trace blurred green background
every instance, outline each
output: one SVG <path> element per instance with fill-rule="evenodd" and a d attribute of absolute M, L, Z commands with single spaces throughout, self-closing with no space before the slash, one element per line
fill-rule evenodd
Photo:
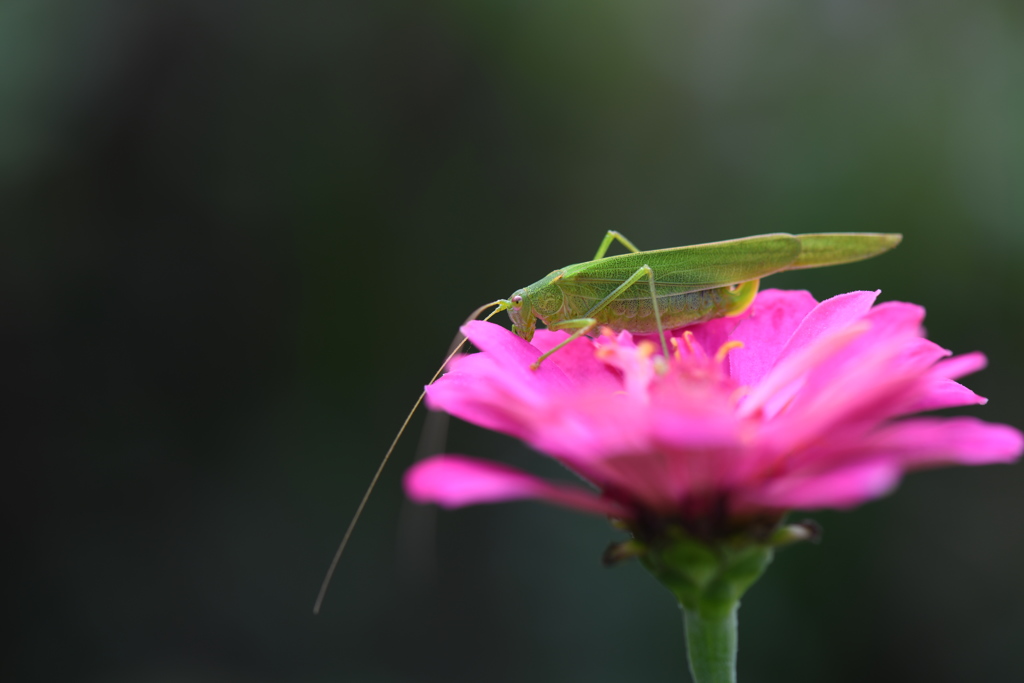
<path fill-rule="evenodd" d="M 773 277 L 766 285 L 809 289 L 820 298 L 858 288 L 925 305 L 930 337 L 957 352 L 985 350 L 991 368 L 965 382 L 992 402 L 967 413 L 1024 427 L 1024 321 L 1024 6 L 1017 0 L 379 0 L 374 2 L 251 0 L 6 0 L 0 4 L 0 284 L 5 355 L 4 608 L 8 632 L 3 681 L 201 682 L 598 682 L 686 680 L 681 622 L 670 596 L 634 563 L 604 569 L 599 554 L 618 535 L 602 520 L 528 503 L 440 513 L 432 541 L 429 516 L 402 505 L 399 476 L 412 460 L 422 414 L 396 455 L 341 566 L 321 617 L 310 615 L 319 580 L 375 466 L 466 313 L 563 265 L 589 259 L 606 229 L 618 229 L 647 249 L 779 231 L 873 230 L 905 233 L 898 251 L 864 264 Z M 743 683 L 1024 681 L 1024 469 L 995 467 L 916 473 L 896 495 L 850 513 L 814 513 L 827 530 L 823 544 L 784 550 L 741 609 L 740 676 Z M 456 423 L 448 448 L 561 475 L 515 442 Z"/>

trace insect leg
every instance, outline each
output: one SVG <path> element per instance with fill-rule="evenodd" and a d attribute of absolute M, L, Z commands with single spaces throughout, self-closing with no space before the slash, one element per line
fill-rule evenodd
<path fill-rule="evenodd" d="M 634 253 L 639 253 L 640 250 L 621 234 L 613 230 L 609 230 L 602 241 L 593 260 L 597 260 L 602 259 L 610 246 L 613 240 L 618 240 L 625 248 Z"/>
<path fill-rule="evenodd" d="M 648 277 L 653 310 L 663 351 L 663 355 L 667 359 L 670 357 L 668 352 L 667 343 L 663 326 L 657 297 L 655 281 L 653 271 L 646 263 L 641 270 L 645 270 Z"/>
<path fill-rule="evenodd" d="M 530 366 L 532 370 L 537 370 L 543 361 L 554 353 L 592 330 L 599 322 L 593 318 L 581 318 L 561 321 L 548 326 L 549 330 L 576 329 L 568 338 L 543 354 Z"/>
<path fill-rule="evenodd" d="M 617 287 L 606 297 L 593 306 L 587 313 L 587 317 L 593 317 L 623 293 L 631 286 L 644 277 L 648 277 L 653 310 L 665 358 L 669 356 L 656 293 L 656 287 L 653 270 L 649 265 L 645 264 Z"/>
<path fill-rule="evenodd" d="M 646 276 L 649 280 L 654 310 L 662 340 L 663 352 L 668 357 L 667 345 L 661 325 L 660 314 L 655 293 L 655 284 L 653 271 L 646 263 L 605 297 L 588 310 L 585 317 L 560 321 L 548 325 L 548 329 L 555 330 L 572 329 L 576 330 L 571 336 L 542 355 L 531 365 L 531 369 L 537 369 L 543 360 L 581 336 L 587 333 L 597 326 L 598 321 L 594 316 L 625 292 L 630 287 Z"/>

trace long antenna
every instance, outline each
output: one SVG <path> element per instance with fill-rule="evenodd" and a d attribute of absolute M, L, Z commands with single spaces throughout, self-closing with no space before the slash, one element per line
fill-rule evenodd
<path fill-rule="evenodd" d="M 381 461 L 349 524 L 347 529 L 338 547 L 322 583 L 312 612 L 318 615 L 333 575 L 354 530 L 373 491 L 392 453 L 411 420 L 414 414 L 425 398 L 425 391 L 422 392 L 403 422 L 398 432 Z M 457 344 L 453 340 L 453 348 L 428 383 L 432 384 L 441 374 L 446 366 L 468 341 L 460 332 L 455 338 L 463 337 Z M 476 319 L 483 311 L 492 306 L 498 307 L 483 319 L 488 320 L 499 312 L 508 308 L 509 303 L 503 299 L 480 306 L 463 324 Z"/>

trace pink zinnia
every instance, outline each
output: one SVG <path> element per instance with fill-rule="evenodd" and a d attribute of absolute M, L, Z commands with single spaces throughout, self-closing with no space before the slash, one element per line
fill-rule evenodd
<path fill-rule="evenodd" d="M 550 456 L 591 484 L 593 488 L 547 481 L 504 465 L 459 455 L 438 455 L 417 464 L 406 473 L 405 487 L 411 499 L 450 507 L 533 498 L 618 518 L 634 529 L 677 523 L 699 538 L 713 538 L 775 524 L 789 508 L 848 508 L 890 492 L 905 471 L 941 465 L 1007 463 L 1020 457 L 1023 437 L 1016 429 L 967 417 L 905 417 L 923 411 L 986 402 L 954 380 L 985 366 L 982 353 L 955 356 L 922 336 L 923 308 L 899 301 L 874 305 L 878 292 L 852 292 L 818 303 L 808 292 L 766 290 L 744 316 L 714 320 L 673 333 L 669 359 L 662 356 L 658 342 L 624 333 L 581 339 L 551 356 L 534 372 L 529 364 L 566 337 L 564 332 L 538 331 L 531 344 L 497 325 L 474 320 L 462 329 L 480 352 L 455 359 L 449 372 L 426 390 L 428 405 L 483 427 L 512 435 Z"/>

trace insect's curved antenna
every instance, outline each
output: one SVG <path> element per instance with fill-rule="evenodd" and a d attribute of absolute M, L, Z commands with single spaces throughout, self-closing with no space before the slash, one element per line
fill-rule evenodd
<path fill-rule="evenodd" d="M 436 550 L 436 509 L 415 504 L 407 498 L 403 501 L 400 515 L 398 537 L 396 547 L 400 557 L 399 566 L 403 574 L 402 579 L 409 588 L 424 581 L 429 582 L 436 570 L 436 561 L 434 557 Z M 428 411 L 422 426 L 413 461 L 418 462 L 433 454 L 444 452 L 450 420 L 449 414 L 442 411 Z M 455 335 L 445 353 L 446 357 L 454 352 L 463 339 L 461 331 Z M 504 309 L 497 308 L 487 319 Z M 469 319 L 475 319 L 478 310 Z"/>
<path fill-rule="evenodd" d="M 415 413 L 425 398 L 425 390 L 420 395 L 406 417 L 380 463 L 346 530 L 323 580 L 312 612 L 318 615 L 333 575 L 354 530 L 369 499 L 391 455 Z M 462 348 L 468 340 L 460 331 L 455 338 L 444 361 L 427 384 L 433 383 L 442 373 L 450 361 Z M 495 309 L 484 318 L 485 322 L 498 313 L 509 308 L 512 304 L 503 298 L 478 307 L 467 319 L 464 324 L 476 319 L 487 309 L 494 305 Z"/>

